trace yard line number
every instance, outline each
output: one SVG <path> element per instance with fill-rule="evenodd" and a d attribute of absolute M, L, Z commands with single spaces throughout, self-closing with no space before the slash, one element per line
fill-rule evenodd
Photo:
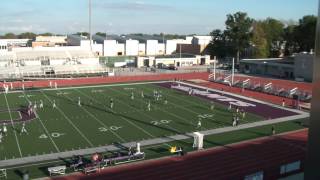
<path fill-rule="evenodd" d="M 156 126 L 158 126 L 164 124 L 168 124 L 172 121 L 170 120 L 161 120 L 159 121 L 150 121 L 150 123 Z"/>
<path fill-rule="evenodd" d="M 58 138 L 66 134 L 63 133 L 54 132 L 49 135 L 54 138 Z M 49 137 L 45 134 L 42 134 L 38 137 L 41 139 L 46 139 Z"/>
<path fill-rule="evenodd" d="M 208 118 L 212 118 L 214 116 L 211 114 L 203 114 L 199 115 L 196 117 L 204 119 Z"/>
<path fill-rule="evenodd" d="M 110 126 L 109 128 L 103 127 L 98 128 L 99 131 L 102 132 L 106 132 L 110 130 L 113 131 L 117 131 L 122 128 L 124 127 L 118 126 Z"/>

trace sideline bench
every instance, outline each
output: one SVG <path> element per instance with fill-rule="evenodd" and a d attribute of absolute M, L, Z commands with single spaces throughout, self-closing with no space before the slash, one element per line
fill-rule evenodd
<path fill-rule="evenodd" d="M 96 172 L 100 172 L 100 164 L 92 164 L 88 165 L 88 166 L 84 168 L 84 173 L 87 174 Z"/>
<path fill-rule="evenodd" d="M 57 166 L 55 167 L 49 167 L 48 170 L 50 176 L 55 175 L 61 175 L 65 174 L 66 168 L 66 166 Z"/>

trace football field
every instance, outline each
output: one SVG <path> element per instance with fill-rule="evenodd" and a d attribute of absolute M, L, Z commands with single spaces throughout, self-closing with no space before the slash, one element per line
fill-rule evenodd
<path fill-rule="evenodd" d="M 190 96 L 187 92 L 168 87 L 160 83 L 143 83 L 117 84 L 97 86 L 63 88 L 55 89 L 43 89 L 0 94 L 0 114 L 1 130 L 5 126 L 7 130 L 0 144 L 0 160 L 4 160 L 83 149 L 106 146 L 115 143 L 138 142 L 144 140 L 213 129 L 231 126 L 233 117 L 236 112 L 235 108 L 230 110 L 228 105 L 209 100 L 195 95 Z M 240 116 L 240 124 L 249 123 L 262 120 L 266 118 L 256 114 L 247 112 L 245 117 Z M 27 106 L 36 106 L 34 113 L 27 114 Z M 21 132 L 24 126 L 27 132 Z M 40 108 L 41 101 L 45 107 Z M 111 102 L 114 103 L 111 109 Z M 201 120 L 201 126 L 198 125 Z"/>

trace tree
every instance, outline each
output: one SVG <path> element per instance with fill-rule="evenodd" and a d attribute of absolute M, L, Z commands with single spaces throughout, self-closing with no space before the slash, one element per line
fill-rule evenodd
<path fill-rule="evenodd" d="M 106 37 L 106 33 L 102 32 L 98 32 L 95 34 L 102 37 Z"/>
<path fill-rule="evenodd" d="M 266 37 L 267 35 L 264 31 L 264 23 L 262 22 L 255 22 L 253 25 L 252 36 L 251 40 L 253 48 L 253 57 L 256 58 L 265 58 L 269 56 L 269 51 L 268 42 Z"/>
<path fill-rule="evenodd" d="M 309 16 L 304 16 L 303 18 L 299 20 L 299 24 L 295 30 L 295 34 L 297 42 L 299 45 L 299 50 L 302 51 L 309 51 L 312 49 L 314 49 L 315 41 L 315 34 L 317 21 L 317 17 L 312 15 L 307 15 Z"/>
<path fill-rule="evenodd" d="M 224 32 L 218 29 L 214 29 L 210 34 L 211 37 L 212 35 L 212 39 L 209 45 L 208 46 L 209 51 L 211 56 L 215 56 L 218 58 L 225 58 L 234 55 L 234 52 L 231 46 L 232 46 L 231 43 L 226 37 Z"/>
<path fill-rule="evenodd" d="M 225 23 L 226 24 L 226 28 L 225 32 L 226 38 L 230 40 L 232 42 L 232 46 L 233 48 L 236 53 L 237 58 L 237 62 L 239 62 L 240 57 L 240 53 L 243 52 L 245 48 L 249 47 L 249 42 L 251 34 L 251 29 L 253 20 L 247 16 L 247 13 L 242 12 L 238 12 L 232 15 L 230 14 L 227 15 L 227 19 Z"/>
<path fill-rule="evenodd" d="M 284 29 L 284 38 L 286 42 L 285 49 L 285 55 L 291 55 L 292 53 L 296 53 L 304 51 L 309 51 L 314 48 L 315 42 L 315 33 L 317 21 L 317 17 L 312 15 L 308 15 L 299 20 L 299 22 L 297 25 L 293 24 L 288 26 Z"/>
<path fill-rule="evenodd" d="M 41 36 L 53 36 L 53 34 L 49 32 L 45 32 L 47 33 L 38 34 Z"/>
<path fill-rule="evenodd" d="M 281 21 L 271 18 L 267 18 L 266 20 L 262 21 L 262 27 L 264 31 L 266 40 L 267 40 L 267 48 L 271 57 L 278 57 L 283 53 L 282 50 L 282 45 L 284 40 L 283 35 L 284 37 L 284 25 Z"/>
<path fill-rule="evenodd" d="M 76 35 L 83 36 L 87 37 L 88 39 L 90 35 L 88 32 L 77 32 Z"/>
<path fill-rule="evenodd" d="M 6 33 L 3 37 L 3 39 L 15 39 L 18 37 L 13 33 Z"/>
<path fill-rule="evenodd" d="M 35 39 L 37 35 L 35 33 L 29 32 L 24 32 L 26 33 L 22 33 L 18 35 L 18 38 L 21 39 Z"/>
<path fill-rule="evenodd" d="M 284 34 L 285 46 L 285 50 L 284 55 L 287 56 L 288 56 L 294 53 L 295 52 L 299 52 L 299 43 L 297 41 L 295 33 L 296 31 L 297 26 L 293 24 L 291 25 L 290 25 L 285 28 L 284 29 Z"/>

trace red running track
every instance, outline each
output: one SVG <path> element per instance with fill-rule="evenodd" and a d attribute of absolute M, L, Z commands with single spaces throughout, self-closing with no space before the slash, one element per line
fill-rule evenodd
<path fill-rule="evenodd" d="M 23 82 L 25 88 L 30 87 L 49 87 L 49 81 L 51 81 L 54 85 L 55 81 L 58 85 L 58 87 L 69 86 L 89 85 L 100 84 L 116 83 L 121 82 L 125 82 L 146 81 L 171 80 L 177 79 L 181 80 L 194 79 L 208 79 L 208 73 L 183 73 L 179 74 L 178 73 L 174 74 L 159 74 L 155 75 L 135 76 L 126 76 L 104 77 L 95 77 L 81 78 L 69 79 L 49 80 L 29 81 Z M 21 88 L 22 86 L 22 82 L 20 81 L 16 81 L 18 82 L 13 82 L 12 84 L 14 88 L 16 87 Z M 0 83 L 0 88 L 2 88 L 2 83 Z M 10 86 L 10 83 L 6 83 L 6 84 Z"/>
<path fill-rule="evenodd" d="M 264 172 L 264 179 L 276 179 L 280 177 L 280 166 L 284 164 L 293 162 L 299 160 L 302 162 L 302 171 L 306 152 L 307 134 L 308 130 L 302 130 L 281 135 L 257 139 L 206 150 L 187 154 L 185 157 L 169 157 L 156 160 L 152 160 L 108 168 L 98 173 L 89 175 L 85 175 L 81 173 L 77 173 L 70 176 L 53 178 L 55 180 L 83 180 L 116 179 L 136 180 L 149 179 L 155 180 L 166 179 L 174 180 L 187 179 L 197 180 L 220 179 L 218 180 L 230 179 L 234 180 L 238 179 L 242 179 L 247 175 L 263 170 Z"/>

